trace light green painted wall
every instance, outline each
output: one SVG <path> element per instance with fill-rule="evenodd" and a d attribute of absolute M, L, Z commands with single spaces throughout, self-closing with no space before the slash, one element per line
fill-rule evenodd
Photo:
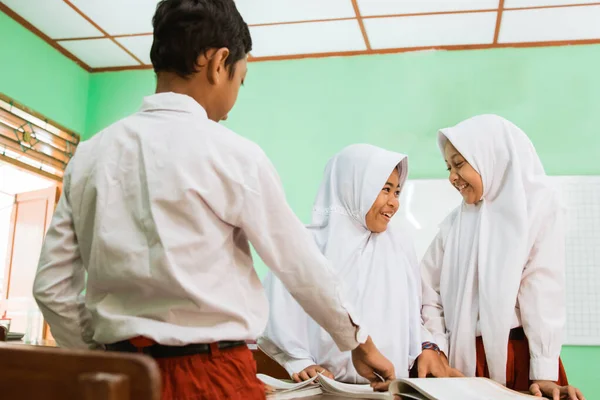
<path fill-rule="evenodd" d="M 362 57 L 315 59 L 250 64 L 248 76 L 238 102 L 226 124 L 239 133 L 259 143 L 274 162 L 282 178 L 291 205 L 303 220 L 307 221 L 326 160 L 345 145 L 358 142 L 368 142 L 409 154 L 412 178 L 437 178 L 445 176 L 445 168 L 435 144 L 435 130 L 476 114 L 492 112 L 505 116 L 521 126 L 532 138 L 549 174 L 600 174 L 600 111 L 600 46 L 573 47 L 452 52 L 434 52 Z M 151 71 L 130 72 L 92 75 L 90 84 L 87 134 L 91 134 L 136 109 L 142 96 L 153 93 L 155 77 Z M 600 382 L 595 375 L 600 369 L 600 347 L 566 347 L 563 351 L 563 358 L 572 384 L 580 387 L 589 398 L 600 397 Z M 259 273 L 265 273 L 264 265 L 258 264 Z"/>
<path fill-rule="evenodd" d="M 8 96 L 64 126 L 82 135 L 85 131 L 85 124 L 87 105 L 89 74 L 72 61 L 6 15 L 0 11 L 0 92 Z"/>
<path fill-rule="evenodd" d="M 135 112 L 141 104 L 143 96 L 153 93 L 155 89 L 155 74 L 150 70 L 96 73 L 90 75 L 87 116 L 85 138 L 88 138 L 115 121 Z"/>
<path fill-rule="evenodd" d="M 414 178 L 436 178 L 445 176 L 445 168 L 435 144 L 435 130 L 479 113 L 494 112 L 510 119 L 522 127 L 532 138 L 549 174 L 600 174 L 600 164 L 596 160 L 600 153 L 600 111 L 600 45 L 555 48 L 487 50 L 481 51 L 427 52 L 407 54 L 252 63 L 238 102 L 226 124 L 239 133 L 259 143 L 274 162 L 282 178 L 291 205 L 306 222 L 326 160 L 345 145 L 357 142 L 368 142 L 409 154 L 411 167 L 410 176 Z M 92 134 L 119 118 L 136 110 L 142 97 L 154 91 L 154 75 L 150 70 L 116 73 L 92 74 L 90 82 L 87 135 Z"/>
<path fill-rule="evenodd" d="M 305 60 L 282 63 L 252 64 L 239 102 L 227 124 L 236 131 L 258 142 L 266 151 L 277 166 L 294 209 L 306 221 L 326 159 L 347 144 L 364 141 L 409 154 L 410 176 L 414 178 L 445 178 L 446 172 L 435 142 L 437 129 L 477 114 L 491 112 L 500 114 L 520 125 L 532 138 L 549 174 L 600 174 L 600 164 L 596 161 L 600 153 L 599 114 L 600 85 L 600 46 L 566 48 L 518 49 L 454 52 L 429 52 L 380 56 Z"/>

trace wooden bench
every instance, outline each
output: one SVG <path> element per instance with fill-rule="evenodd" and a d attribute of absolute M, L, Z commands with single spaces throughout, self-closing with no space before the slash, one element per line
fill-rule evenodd
<path fill-rule="evenodd" d="M 57 400 L 75 399 L 90 400 L 160 400 L 160 376 L 157 364 L 147 356 L 135 354 L 125 354 L 99 351 L 71 350 L 38 346 L 0 344 L 0 396 L 6 399 L 34 399 Z"/>

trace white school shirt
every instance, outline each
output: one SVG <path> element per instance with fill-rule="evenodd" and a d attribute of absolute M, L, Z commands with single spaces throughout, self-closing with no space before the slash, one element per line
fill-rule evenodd
<path fill-rule="evenodd" d="M 425 326 L 432 336 L 432 341 L 437 344 L 441 351 L 448 355 L 449 351 L 447 332 L 443 315 L 439 308 L 442 307 L 441 301 L 440 290 L 441 267 L 444 253 L 444 248 L 451 225 L 455 220 L 459 210 L 455 210 L 442 224 L 439 231 L 424 256 L 421 262 L 421 271 L 423 278 L 423 299 L 422 316 L 425 322 Z M 511 328 L 517 328 L 522 326 L 521 320 L 520 309 L 517 300 L 512 321 Z M 460 285 L 458 276 L 455 276 L 451 285 L 454 289 Z M 477 317 L 476 336 L 481 336 L 480 323 Z M 459 260 L 464 263 L 468 262 L 465 258 L 466 254 L 459 253 Z M 474 237 L 468 238 L 461 235 L 460 241 L 469 240 L 474 243 Z M 471 214 L 468 218 L 473 218 Z"/>
<path fill-rule="evenodd" d="M 260 147 L 207 118 L 205 110 L 189 96 L 171 93 L 163 93 L 146 97 L 140 111 L 118 122 L 79 146 L 65 173 L 63 191 L 45 240 L 34 285 L 34 295 L 58 345 L 71 348 L 92 348 L 141 335 L 167 345 L 255 339 L 264 330 L 268 315 L 268 304 L 260 281 L 253 267 L 248 240 L 309 314 L 330 332 L 341 350 L 352 350 L 367 338 L 367 333 L 351 324 L 359 325 L 358 317 L 350 312 L 341 295 L 340 285 L 327 261 L 287 203 L 276 171 Z"/>
<path fill-rule="evenodd" d="M 512 319 L 511 328 L 524 326 L 530 349 L 530 380 L 556 380 L 558 372 L 558 358 L 562 344 L 562 326 L 556 324 L 556 319 L 563 319 L 564 299 L 560 297 L 550 298 L 551 301 L 539 301 L 538 292 L 545 287 L 552 291 L 556 285 L 555 272 L 547 273 L 547 266 L 556 263 L 556 259 L 561 257 L 562 247 L 560 232 L 562 228 L 562 216 L 558 213 L 553 219 L 548 221 L 543 233 L 539 236 L 530 254 L 529 260 L 523 271 L 519 292 Z M 444 249 L 451 226 L 458 214 L 456 209 L 442 224 L 438 233 L 428 249 L 421 262 L 423 293 L 422 317 L 426 328 L 433 336 L 432 341 L 436 343 L 445 354 L 449 356 L 449 343 L 440 284 L 444 254 Z M 480 323 L 478 318 L 475 336 L 481 336 Z M 521 320 L 524 313 L 527 317 L 526 329 Z M 449 291 L 458 290 L 450 287 Z"/>

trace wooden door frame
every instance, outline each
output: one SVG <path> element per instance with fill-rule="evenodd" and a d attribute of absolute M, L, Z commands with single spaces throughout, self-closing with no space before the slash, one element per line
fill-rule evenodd
<path fill-rule="evenodd" d="M 7 266 L 5 270 L 5 293 L 4 298 L 8 300 L 10 288 L 10 283 L 12 272 L 13 253 L 15 236 L 15 231 L 19 208 L 19 201 L 27 201 L 39 199 L 44 199 L 48 196 L 39 196 L 54 189 L 56 191 L 53 213 L 60 196 L 60 191 L 59 186 L 55 185 L 47 188 L 15 195 L 13 207 L 11 215 L 10 228 L 8 240 L 7 259 Z M 51 218 L 46 217 L 44 221 L 44 232 L 47 232 Z"/>
<path fill-rule="evenodd" d="M 9 297 L 13 265 L 13 255 L 15 243 L 15 237 L 16 227 L 19 210 L 19 204 L 22 202 L 48 198 L 48 192 L 55 190 L 54 205 L 52 209 L 52 215 L 48 216 L 44 219 L 44 236 L 47 231 L 61 194 L 62 190 L 62 184 L 51 186 L 47 188 L 34 191 L 16 194 L 14 198 L 13 208 L 11 214 L 9 233 L 7 244 L 7 249 L 4 285 L 4 293 L 3 298 L 8 301 Z M 44 318 L 42 329 L 42 339 L 45 340 L 48 338 L 50 331 L 49 326 Z"/>

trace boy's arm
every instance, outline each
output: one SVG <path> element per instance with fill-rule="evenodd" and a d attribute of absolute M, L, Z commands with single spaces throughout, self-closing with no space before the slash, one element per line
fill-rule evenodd
<path fill-rule="evenodd" d="M 63 183 L 63 192 L 57 206 L 43 244 L 37 271 L 33 287 L 33 294 L 44 317 L 50 326 L 52 334 L 59 346 L 70 348 L 95 348 L 100 346 L 92 341 L 93 333 L 91 329 L 91 316 L 84 303 L 85 273 L 79 251 L 78 243 L 73 224 L 72 211 L 69 198 L 70 172 L 68 167 L 65 173 Z"/>
<path fill-rule="evenodd" d="M 343 296 L 341 284 L 326 259 L 319 250 L 310 234 L 288 205 L 277 172 L 264 154 L 257 162 L 257 169 L 253 171 L 249 169 L 247 182 L 244 195 L 244 204 L 240 214 L 240 226 L 244 231 L 262 259 L 275 274 L 307 313 L 330 334 L 341 351 L 353 350 L 367 339 L 367 334 L 358 329 L 360 322 Z"/>

